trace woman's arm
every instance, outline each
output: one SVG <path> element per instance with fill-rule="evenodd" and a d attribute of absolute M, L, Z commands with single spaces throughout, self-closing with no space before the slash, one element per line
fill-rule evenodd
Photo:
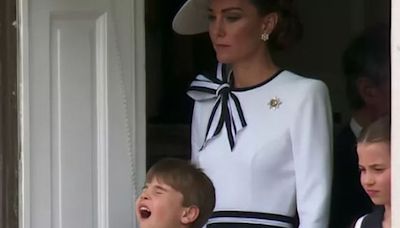
<path fill-rule="evenodd" d="M 330 100 L 327 87 L 320 81 L 312 80 L 299 92 L 303 95 L 300 99 L 298 109 L 291 128 L 292 146 L 294 160 L 296 180 L 296 187 L 297 207 L 300 223 L 300 228 L 324 228 L 328 227 L 329 217 L 329 209 L 332 175 L 332 118 Z"/>
<path fill-rule="evenodd" d="M 197 103 L 195 102 L 193 110 L 191 128 L 191 160 L 193 164 L 199 165 L 198 162 L 198 154 L 203 142 L 205 136 L 201 137 L 201 128 L 202 127 L 200 123 L 200 114 L 199 105 L 195 104 Z"/>

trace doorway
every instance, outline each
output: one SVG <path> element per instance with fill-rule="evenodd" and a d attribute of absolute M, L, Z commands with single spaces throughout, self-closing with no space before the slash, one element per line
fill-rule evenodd
<path fill-rule="evenodd" d="M 216 62 L 210 42 L 206 33 L 192 36 L 184 36 L 176 34 L 172 29 L 171 22 L 175 14 L 185 0 L 166 1 L 160 0 L 146 0 L 146 79 L 147 91 L 146 102 L 147 106 L 146 110 L 147 114 L 147 168 L 163 157 L 173 157 L 185 159 L 190 159 L 190 127 L 192 106 L 193 104 L 191 100 L 186 94 L 186 90 L 189 86 L 190 82 L 200 73 L 213 72 Z"/>
<path fill-rule="evenodd" d="M 185 36 L 176 34 L 172 29 L 172 21 L 175 14 L 186 0 L 165 1 L 161 0 L 146 0 L 146 86 L 147 138 L 147 168 L 156 161 L 163 157 L 176 157 L 190 159 L 190 127 L 192 102 L 185 92 L 196 75 L 200 73 L 213 73 L 216 62 L 215 56 L 207 34 Z M 310 0 L 298 4 L 299 15 L 304 27 L 304 36 L 300 43 L 290 50 L 275 54 L 275 58 L 278 64 L 301 75 L 322 80 L 328 85 L 331 95 L 335 130 L 341 128 L 348 120 L 350 113 L 345 95 L 344 79 L 341 66 L 341 56 L 347 45 L 360 31 L 369 26 L 379 22 L 390 23 L 390 1 L 357 0 L 349 2 L 345 0 L 331 1 Z"/>

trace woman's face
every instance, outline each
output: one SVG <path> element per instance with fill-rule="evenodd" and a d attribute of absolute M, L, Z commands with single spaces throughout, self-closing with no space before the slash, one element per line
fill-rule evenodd
<path fill-rule="evenodd" d="M 253 58 L 258 55 L 265 54 L 265 43 L 260 39 L 261 35 L 266 29 L 265 23 L 263 23 L 263 17 L 259 16 L 258 12 L 254 5 L 251 4 L 250 0 L 211 0 L 209 11 L 209 33 L 217 58 L 219 62 L 233 64 L 239 61 Z"/>
<path fill-rule="evenodd" d="M 389 143 L 385 142 L 380 142 L 376 143 L 359 143 L 357 146 L 357 151 L 359 159 L 359 166 L 361 174 L 360 178 L 362 186 L 370 197 L 374 204 L 379 205 L 390 205 L 391 172 L 390 153 L 390 147 Z"/>

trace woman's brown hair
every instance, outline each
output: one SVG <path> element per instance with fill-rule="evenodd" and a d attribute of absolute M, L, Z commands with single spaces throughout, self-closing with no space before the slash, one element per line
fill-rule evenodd
<path fill-rule="evenodd" d="M 278 15 L 278 22 L 274 30 L 270 35 L 270 38 L 268 43 L 268 47 L 273 50 L 282 50 L 287 48 L 291 46 L 302 38 L 303 32 L 303 28 L 301 23 L 296 8 L 295 10 L 294 0 L 249 0 L 257 9 L 259 14 L 262 16 L 268 15 L 270 13 L 276 12 Z"/>

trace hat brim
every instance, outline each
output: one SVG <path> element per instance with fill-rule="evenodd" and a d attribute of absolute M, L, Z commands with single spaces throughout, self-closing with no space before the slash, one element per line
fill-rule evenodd
<path fill-rule="evenodd" d="M 177 13 L 174 18 L 172 24 L 173 29 L 176 33 L 185 35 L 189 35 L 203 33 L 208 31 L 209 22 L 208 21 L 208 8 L 209 0 L 187 0 Z"/>

